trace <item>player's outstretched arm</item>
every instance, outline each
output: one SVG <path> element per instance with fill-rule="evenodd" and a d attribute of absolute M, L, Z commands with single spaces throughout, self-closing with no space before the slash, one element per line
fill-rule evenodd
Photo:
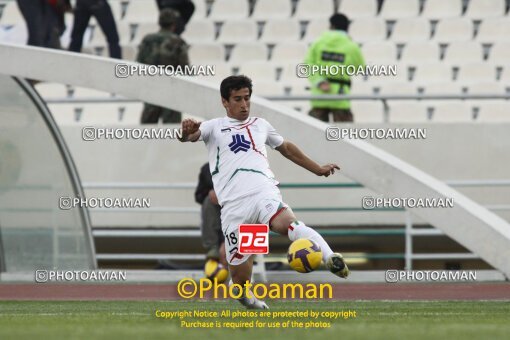
<path fill-rule="evenodd" d="M 187 118 L 189 119 L 184 119 L 182 122 L 182 138 L 178 139 L 182 142 L 196 142 L 199 138 L 201 134 L 201 132 L 199 128 L 201 123 L 193 119 Z"/>
<path fill-rule="evenodd" d="M 280 146 L 276 148 L 282 155 L 298 165 L 319 176 L 323 176 L 327 177 L 335 172 L 335 169 L 340 170 L 339 166 L 335 164 L 327 164 L 322 166 L 317 163 L 304 154 L 296 145 L 288 141 L 284 141 Z"/>

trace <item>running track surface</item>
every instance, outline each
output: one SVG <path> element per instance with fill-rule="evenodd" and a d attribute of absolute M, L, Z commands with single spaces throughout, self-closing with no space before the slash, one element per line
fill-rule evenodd
<path fill-rule="evenodd" d="M 440 284 L 431 283 L 425 284 L 399 284 L 395 283 L 353 284 L 343 284 L 333 285 L 333 299 L 338 300 L 510 300 L 510 283 L 500 283 L 458 284 L 454 283 Z M 125 284 L 121 285 L 107 284 L 41 284 L 0 284 L 0 300 L 131 300 L 184 300 L 178 295 L 175 284 Z"/>

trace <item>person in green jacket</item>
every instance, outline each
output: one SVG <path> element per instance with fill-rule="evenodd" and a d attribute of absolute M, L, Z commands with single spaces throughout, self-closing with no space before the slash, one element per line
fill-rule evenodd
<path fill-rule="evenodd" d="M 308 65 L 308 78 L 311 83 L 311 95 L 338 94 L 349 94 L 351 85 L 350 77 L 352 70 L 356 70 L 360 67 L 365 67 L 365 62 L 359 46 L 348 35 L 349 20 L 344 14 L 336 13 L 330 17 L 330 30 L 323 33 L 312 43 L 309 49 L 304 63 Z M 328 122 L 330 113 L 332 113 L 334 121 L 353 122 L 353 116 L 350 109 L 350 101 L 346 100 L 311 100 L 312 108 L 309 114 L 314 117 L 323 121 Z"/>

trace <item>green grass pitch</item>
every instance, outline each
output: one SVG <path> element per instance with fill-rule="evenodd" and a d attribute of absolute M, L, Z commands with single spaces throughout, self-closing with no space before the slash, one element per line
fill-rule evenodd
<path fill-rule="evenodd" d="M 239 339 L 276 340 L 307 339 L 311 340 L 326 339 L 449 339 L 508 339 L 510 332 L 510 302 L 506 301 L 418 301 L 326 301 L 322 302 L 296 301 L 269 301 L 272 311 L 344 311 L 349 310 L 356 311 L 356 318 L 329 320 L 321 318 L 317 320 L 331 323 L 330 328 L 316 329 L 283 328 L 231 329 L 189 329 L 181 328 L 179 320 L 155 318 L 155 310 L 170 311 L 188 310 L 213 311 L 231 310 L 244 311 L 235 301 L 216 301 L 153 301 L 131 302 L 88 301 L 84 302 L 66 301 L 62 302 L 50 301 L 25 302 L 9 301 L 0 301 L 0 339 L 153 339 Z M 205 320 L 197 318 L 187 318 L 188 321 Z M 225 318 L 213 319 L 222 323 Z M 274 319 L 283 322 L 290 318 Z M 256 321 L 248 318 L 242 321 Z"/>

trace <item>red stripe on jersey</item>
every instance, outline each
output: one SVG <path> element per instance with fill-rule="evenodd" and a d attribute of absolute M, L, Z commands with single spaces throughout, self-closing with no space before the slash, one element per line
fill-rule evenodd
<path fill-rule="evenodd" d="M 288 229 L 292 231 L 294 230 L 294 227 L 293 227 L 289 225 Z"/>
<path fill-rule="evenodd" d="M 248 133 L 250 140 L 252 144 L 252 147 L 254 151 L 260 154 L 264 157 L 266 158 L 266 156 L 256 148 L 256 146 L 252 136 L 251 133 L 251 132 L 247 125 L 246 128 L 246 129 Z"/>
<path fill-rule="evenodd" d="M 248 123 L 247 123 L 244 125 L 236 127 L 237 126 L 229 126 L 226 128 L 232 128 L 238 130 L 239 130 L 253 124 L 258 118 L 255 118 L 254 120 Z"/>

